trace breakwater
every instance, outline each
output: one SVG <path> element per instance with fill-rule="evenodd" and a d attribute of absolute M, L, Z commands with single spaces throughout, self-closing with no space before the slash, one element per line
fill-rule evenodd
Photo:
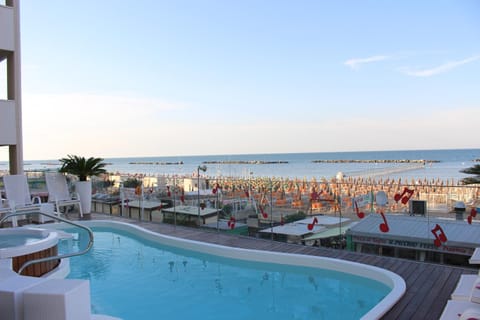
<path fill-rule="evenodd" d="M 290 162 L 286 161 L 283 161 L 279 160 L 275 161 L 271 161 L 253 160 L 244 161 L 242 160 L 227 160 L 225 161 L 204 161 L 201 163 L 206 164 L 247 164 L 252 165 L 257 164 L 255 165 L 268 164 L 287 164 Z"/>
<path fill-rule="evenodd" d="M 433 163 L 437 163 L 441 162 L 438 160 L 434 160 L 412 159 L 414 160 L 408 159 L 355 159 L 323 159 L 319 160 L 312 160 L 313 163 L 407 163 L 405 164 L 413 163 L 428 164 Z"/>
<path fill-rule="evenodd" d="M 384 168 L 365 170 L 350 172 L 349 171 L 348 176 L 353 177 L 367 177 L 382 176 L 386 176 L 400 173 L 408 171 L 420 170 L 426 167 L 421 163 L 411 163 L 404 165 Z"/>
<path fill-rule="evenodd" d="M 129 162 L 130 165 L 183 165 L 183 161 L 175 162 L 160 162 L 156 161 L 154 162 Z"/>

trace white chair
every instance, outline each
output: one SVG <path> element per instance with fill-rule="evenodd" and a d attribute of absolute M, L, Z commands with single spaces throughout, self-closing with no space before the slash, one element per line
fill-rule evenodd
<path fill-rule="evenodd" d="M 11 213 L 11 210 L 8 205 L 8 201 L 7 200 L 2 198 L 0 193 L 0 218 L 3 218 L 3 216 L 9 213 Z"/>
<path fill-rule="evenodd" d="M 3 178 L 5 188 L 6 202 L 6 211 L 10 212 L 27 211 L 34 212 L 39 211 L 41 206 L 41 202 L 40 197 L 34 197 L 32 202 L 32 198 L 29 189 L 26 175 L 5 175 Z M 12 217 L 12 225 L 17 227 L 17 217 Z"/>
<path fill-rule="evenodd" d="M 480 305 L 469 301 L 449 300 L 446 305 L 440 318 L 440 320 L 480 320 Z"/>
<path fill-rule="evenodd" d="M 452 301 L 453 300 L 462 301 L 470 301 L 473 291 L 476 282 L 480 279 L 478 274 L 464 274 L 462 275 L 461 275 L 456 287 L 451 296 Z"/>
<path fill-rule="evenodd" d="M 62 174 L 58 172 L 45 172 L 46 183 L 49 195 L 49 202 L 55 203 L 56 209 L 59 214 L 60 212 L 60 207 L 64 207 L 74 205 L 78 205 L 80 217 L 83 217 L 83 212 L 80 200 L 79 194 L 75 192 L 76 193 L 69 193 L 66 177 Z"/>

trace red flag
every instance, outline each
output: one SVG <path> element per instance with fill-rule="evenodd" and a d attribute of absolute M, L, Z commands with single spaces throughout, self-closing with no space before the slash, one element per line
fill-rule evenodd
<path fill-rule="evenodd" d="M 212 189 L 212 193 L 215 194 L 217 193 L 219 187 L 218 183 L 216 183 L 214 188 Z"/>
<path fill-rule="evenodd" d="M 231 216 L 227 224 L 230 229 L 234 229 L 235 227 L 235 223 L 236 221 L 234 217 L 232 216 Z"/>
<path fill-rule="evenodd" d="M 266 213 L 261 205 L 259 205 L 259 209 L 264 219 L 268 218 L 268 214 Z"/>
<path fill-rule="evenodd" d="M 183 204 L 185 201 L 184 190 L 182 187 L 181 192 L 181 194 L 180 199 Z"/>

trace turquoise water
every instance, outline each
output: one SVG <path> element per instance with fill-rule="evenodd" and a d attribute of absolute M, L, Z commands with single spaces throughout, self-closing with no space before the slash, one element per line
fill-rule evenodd
<path fill-rule="evenodd" d="M 9 248 L 31 244 L 39 241 L 40 240 L 45 238 L 46 236 L 37 235 L 33 234 L 23 234 L 19 235 L 15 234 L 9 234 L 7 235 L 0 235 L 0 249 L 3 248 Z"/>
<path fill-rule="evenodd" d="M 342 273 L 311 268 L 248 262 L 223 258 L 159 245 L 136 238 L 128 233 L 101 228 L 94 228 L 95 236 L 95 245 L 86 256 L 72 258 L 70 262 L 71 268 L 70 278 L 90 279 L 93 312 L 115 316 L 125 319 L 260 319 L 264 320 L 301 319 L 358 319 L 372 308 L 390 292 L 390 288 L 378 282 Z M 84 247 L 88 237 L 83 234 L 76 234 L 73 246 Z M 62 251 L 68 250 L 63 246 Z"/>

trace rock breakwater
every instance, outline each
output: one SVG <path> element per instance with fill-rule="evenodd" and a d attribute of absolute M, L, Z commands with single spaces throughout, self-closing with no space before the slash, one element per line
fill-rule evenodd
<path fill-rule="evenodd" d="M 415 160 L 407 159 L 379 159 L 381 160 L 375 159 L 322 159 L 318 160 L 312 160 L 313 163 L 418 163 L 425 164 L 434 163 L 438 163 L 441 161 L 437 160 L 429 160 L 417 159 L 419 160 L 413 159 Z"/>

